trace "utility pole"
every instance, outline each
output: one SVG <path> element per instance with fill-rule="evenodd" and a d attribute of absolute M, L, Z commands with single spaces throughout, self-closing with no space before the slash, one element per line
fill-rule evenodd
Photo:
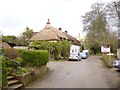
<path fill-rule="evenodd" d="M 118 3 L 114 2 L 116 11 L 118 16 L 118 45 L 117 54 L 117 58 L 120 58 L 120 1 L 116 2 Z"/>

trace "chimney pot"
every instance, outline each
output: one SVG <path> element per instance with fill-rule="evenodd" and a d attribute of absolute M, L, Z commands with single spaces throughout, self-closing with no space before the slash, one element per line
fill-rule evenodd
<path fill-rule="evenodd" d="M 47 24 L 50 24 L 49 18 Z"/>

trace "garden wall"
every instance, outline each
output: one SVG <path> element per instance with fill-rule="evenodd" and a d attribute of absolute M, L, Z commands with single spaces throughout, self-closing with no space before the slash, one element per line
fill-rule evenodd
<path fill-rule="evenodd" d="M 37 78 L 38 78 L 42 75 L 47 71 L 47 65 L 48 64 L 44 65 L 38 68 L 31 68 L 33 69 L 29 72 L 28 72 L 21 76 L 16 77 L 20 82 L 24 84 L 24 86 L 26 86 L 31 82 Z"/>

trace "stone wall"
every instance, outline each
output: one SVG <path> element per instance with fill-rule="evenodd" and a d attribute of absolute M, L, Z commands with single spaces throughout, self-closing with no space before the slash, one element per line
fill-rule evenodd
<path fill-rule="evenodd" d="M 33 69 L 29 72 L 28 72 L 21 76 L 16 77 L 16 79 L 18 79 L 22 84 L 23 82 L 24 86 L 28 85 L 30 82 L 39 77 L 46 72 L 47 68 L 47 65 L 44 65 L 38 68 L 31 68 Z"/>

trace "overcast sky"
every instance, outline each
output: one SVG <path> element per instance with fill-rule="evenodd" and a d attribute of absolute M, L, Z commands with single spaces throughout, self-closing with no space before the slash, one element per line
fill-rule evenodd
<path fill-rule="evenodd" d="M 57 28 L 61 27 L 63 32 L 64 31 L 67 30 L 70 35 L 75 36 L 80 34 L 81 36 L 83 35 L 82 31 L 83 29 L 81 16 L 83 15 L 90 10 L 91 5 L 96 2 L 110 2 L 114 0 L 0 0 L 0 31 L 2 31 L 4 35 L 19 35 L 25 30 L 26 26 L 33 29 L 34 32 L 42 30 L 45 26 L 47 22 L 48 17 L 49 18 L 52 26 L 56 28 Z"/>

